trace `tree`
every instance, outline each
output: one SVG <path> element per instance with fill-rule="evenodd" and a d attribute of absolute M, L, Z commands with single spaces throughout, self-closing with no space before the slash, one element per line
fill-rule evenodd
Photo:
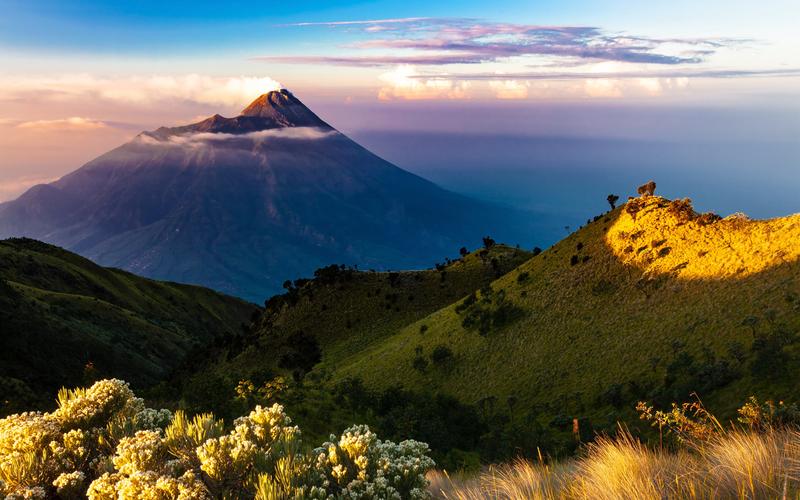
<path fill-rule="evenodd" d="M 431 355 L 431 359 L 434 364 L 439 365 L 443 364 L 453 358 L 453 353 L 447 346 L 440 344 L 435 347 Z"/>
<path fill-rule="evenodd" d="M 488 236 L 484 236 L 486 237 L 483 237 L 483 244 L 484 246 L 487 250 L 493 247 L 496 243 L 494 239 Z"/>
<path fill-rule="evenodd" d="M 619 199 L 619 196 L 618 196 L 614 194 L 609 194 L 607 197 L 607 201 L 613 211 L 616 207 L 616 203 Z"/>
<path fill-rule="evenodd" d="M 463 257 L 467 256 L 468 254 L 469 253 L 467 248 L 462 246 L 459 251 L 460 255 Z"/>

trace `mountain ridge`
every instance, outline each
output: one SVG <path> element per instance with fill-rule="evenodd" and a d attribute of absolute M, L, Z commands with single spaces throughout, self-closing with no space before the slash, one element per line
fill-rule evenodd
<path fill-rule="evenodd" d="M 500 240 L 531 245 L 537 223 L 530 214 L 481 202 L 453 193 L 381 159 L 325 123 L 285 89 L 260 96 L 236 118 L 226 118 L 216 115 L 194 124 L 145 132 L 45 187 L 36 186 L 14 201 L 0 204 L 0 237 L 28 236 L 62 246 L 108 266 L 123 268 L 144 276 L 198 284 L 259 302 L 279 291 L 282 282 L 334 262 L 379 269 L 424 268 L 463 245 L 475 245 L 487 233 Z"/>

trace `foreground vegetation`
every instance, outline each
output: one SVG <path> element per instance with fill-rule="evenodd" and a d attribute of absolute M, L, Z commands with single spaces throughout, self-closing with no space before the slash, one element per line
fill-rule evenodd
<path fill-rule="evenodd" d="M 673 406 L 672 411 L 656 411 L 646 406 L 640 406 L 643 418 L 651 421 L 672 438 L 673 445 L 647 446 L 622 427 L 615 437 L 603 437 L 586 445 L 578 458 L 549 464 L 541 456 L 538 461 L 518 460 L 508 464 L 490 467 L 478 476 L 449 475 L 441 472 L 430 473 L 431 492 L 438 498 L 466 500 L 491 499 L 591 499 L 596 500 L 674 498 L 708 499 L 713 498 L 800 498 L 800 436 L 797 407 L 770 403 L 760 404 L 754 399 L 739 410 L 739 422 L 735 425 L 723 426 L 698 403 Z"/>
<path fill-rule="evenodd" d="M 12 415 L 0 421 L 0 496 L 10 500 L 30 498 L 167 499 L 255 498 L 261 500 L 314 498 L 409 499 L 427 498 L 425 473 L 435 464 L 427 455 L 427 444 L 406 440 L 398 444 L 380 440 L 365 426 L 353 426 L 313 451 L 304 447 L 299 430 L 278 404 L 266 409 L 259 406 L 229 426 L 209 413 L 189 418 L 182 412 L 148 409 L 123 381 L 113 379 L 99 381 L 87 389 L 63 390 L 59 393 L 57 409 L 51 413 L 31 412 Z"/>

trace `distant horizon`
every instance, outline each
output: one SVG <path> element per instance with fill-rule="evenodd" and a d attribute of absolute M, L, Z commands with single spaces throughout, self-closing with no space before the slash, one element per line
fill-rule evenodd
<path fill-rule="evenodd" d="M 521 185 L 499 170 L 526 171 L 527 178 L 550 182 L 536 172 L 562 169 L 557 177 L 570 178 L 577 163 L 591 162 L 591 152 L 553 149 L 525 165 L 525 155 L 545 138 L 636 143 L 642 171 L 657 171 L 664 185 L 686 185 L 676 172 L 690 169 L 704 180 L 716 176 L 727 147 L 750 154 L 733 156 L 733 173 L 720 194 L 701 186 L 697 191 L 715 196 L 710 206 L 733 207 L 745 185 L 757 200 L 741 209 L 769 215 L 763 200 L 772 197 L 776 208 L 798 207 L 785 197 L 798 187 L 800 120 L 800 57 L 794 23 L 800 10 L 794 2 L 679 2 L 657 6 L 621 0 L 597 5 L 587 1 L 549 2 L 504 1 L 490 9 L 478 2 L 299 2 L 265 8 L 234 0 L 223 7 L 211 2 L 73 2 L 0 0 L 5 15 L 0 21 L 0 104 L 0 202 L 14 199 L 35 184 L 51 182 L 145 130 L 194 122 L 214 114 L 233 116 L 257 96 L 273 88 L 287 88 L 337 129 L 356 138 L 381 137 L 365 145 L 403 167 L 464 194 L 497 201 L 506 185 L 510 203 L 521 207 Z M 451 174 L 464 161 L 457 146 L 436 150 L 437 136 L 486 137 L 484 150 L 475 150 L 463 177 Z M 614 171 L 631 169 L 633 150 L 606 150 L 594 174 L 609 173 L 607 190 L 618 189 Z M 698 153 L 666 170 L 662 160 L 669 148 L 646 146 L 673 142 Z M 415 134 L 435 163 L 407 150 L 407 139 Z M 562 191 L 562 183 L 536 187 Z"/>

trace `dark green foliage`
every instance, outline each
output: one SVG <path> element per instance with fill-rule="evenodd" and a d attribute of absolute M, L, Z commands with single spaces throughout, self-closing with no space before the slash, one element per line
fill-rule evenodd
<path fill-rule="evenodd" d="M 422 356 L 418 355 L 413 359 L 412 364 L 413 368 L 418 371 L 422 373 L 426 371 L 428 364 L 428 360 Z"/>
<path fill-rule="evenodd" d="M 317 339 L 314 335 L 301 332 L 296 332 L 288 337 L 285 344 L 287 348 L 287 352 L 282 355 L 279 362 L 279 367 L 293 371 L 298 371 L 303 374 L 311 370 L 315 365 L 321 361 L 322 355 Z"/>
<path fill-rule="evenodd" d="M 736 360 L 718 356 L 708 348 L 704 349 L 702 358 L 698 359 L 684 349 L 683 344 L 674 344 L 674 359 L 667 365 L 663 385 L 654 399 L 662 404 L 667 404 L 673 401 L 685 401 L 692 393 L 706 394 L 725 386 L 742 376 L 740 365 Z"/>
<path fill-rule="evenodd" d="M 431 360 L 434 365 L 441 366 L 446 364 L 450 362 L 453 358 L 453 353 L 451 349 L 444 345 L 440 344 L 435 347 L 432 352 L 430 356 Z"/>
<path fill-rule="evenodd" d="M 344 283 L 350 281 L 356 271 L 354 268 L 343 265 L 338 265 L 332 264 L 315 270 L 314 275 L 315 279 L 320 283 L 325 284 L 333 284 Z"/>
<path fill-rule="evenodd" d="M 600 395 L 598 403 L 602 405 L 605 404 L 610 405 L 616 408 L 621 408 L 626 403 L 626 399 L 624 395 L 624 384 L 612 384 L 609 388 Z"/>
<path fill-rule="evenodd" d="M 769 332 L 756 335 L 751 348 L 754 356 L 751 366 L 751 370 L 754 375 L 768 379 L 778 379 L 786 376 L 790 365 L 794 361 L 787 348 L 797 342 L 797 336 L 779 325 Z"/>
<path fill-rule="evenodd" d="M 475 291 L 468 296 L 459 304 L 456 306 L 455 311 L 460 314 L 461 313 L 477 302 L 477 296 Z"/>
<path fill-rule="evenodd" d="M 542 251 L 542 249 L 538 247 L 534 247 L 532 251 L 532 253 L 534 257 L 539 255 Z"/>
<path fill-rule="evenodd" d="M 479 334 L 485 336 L 493 330 L 499 329 L 521 316 L 523 310 L 507 299 L 505 290 L 495 291 L 488 285 L 480 290 L 481 297 L 479 302 L 476 296 L 471 296 L 466 299 L 456 308 L 456 312 L 463 315 L 462 326 L 467 330 L 477 328 Z"/>
<path fill-rule="evenodd" d="M 529 278 L 530 276 L 529 272 L 526 271 L 521 273 L 517 276 L 517 281 L 518 283 L 522 283 L 526 282 Z"/>
<path fill-rule="evenodd" d="M 572 266 L 574 266 L 579 263 L 579 259 L 578 255 L 572 255 L 570 258 L 570 265 Z"/>
<path fill-rule="evenodd" d="M 486 237 L 483 237 L 483 244 L 485 249 L 488 250 L 492 248 L 496 243 L 494 239 L 488 236 L 484 236 Z"/>
<path fill-rule="evenodd" d="M 148 280 L 122 271 L 104 268 L 67 251 L 30 239 L 0 240 L 0 374 L 6 395 L 0 412 L 34 396 L 38 401 L 26 409 L 50 408 L 53 404 L 52 396 L 61 386 L 84 386 L 88 378 L 123 378 L 138 389 L 146 388 L 169 378 L 178 367 L 195 353 L 220 344 L 235 344 L 244 334 L 243 328 L 257 312 L 257 306 L 203 288 Z"/>
<path fill-rule="evenodd" d="M 616 207 L 616 203 L 619 199 L 619 196 L 614 194 L 609 194 L 607 197 L 607 201 L 613 211 Z"/>

